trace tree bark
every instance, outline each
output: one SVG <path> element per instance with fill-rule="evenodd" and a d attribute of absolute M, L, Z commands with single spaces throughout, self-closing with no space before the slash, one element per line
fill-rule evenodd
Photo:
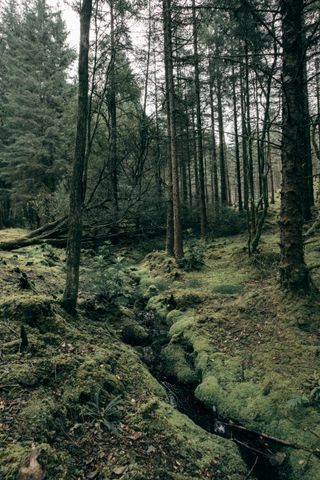
<path fill-rule="evenodd" d="M 206 203 L 205 186 L 204 163 L 202 129 L 201 109 L 200 96 L 200 86 L 199 67 L 198 44 L 197 24 L 196 19 L 195 0 L 192 0 L 193 45 L 194 51 L 195 98 L 196 102 L 196 129 L 197 151 L 198 159 L 199 177 L 200 209 L 200 233 L 203 238 L 206 234 L 207 222 Z"/>
<path fill-rule="evenodd" d="M 223 111 L 222 108 L 222 92 L 221 83 L 220 70 L 218 70 L 217 75 L 217 89 L 218 111 L 219 137 L 219 149 L 220 171 L 220 194 L 221 204 L 224 206 L 228 204 L 228 195 L 227 186 L 226 171 L 225 156 L 224 133 Z"/>
<path fill-rule="evenodd" d="M 79 274 L 81 247 L 82 227 L 82 209 L 84 198 L 83 181 L 85 166 L 86 143 L 87 137 L 88 105 L 88 70 L 89 38 L 92 4 L 92 0 L 83 0 L 82 7 L 80 13 L 80 47 L 78 72 L 79 76 L 78 99 L 78 113 L 76 135 L 74 160 L 70 194 L 69 225 L 66 264 L 67 275 L 62 304 L 67 311 L 71 313 L 75 311 L 77 302 L 79 283 Z"/>
<path fill-rule="evenodd" d="M 174 244 L 174 254 L 177 261 L 181 260 L 183 257 L 183 250 L 182 235 L 180 219 L 179 183 L 176 138 L 176 121 L 175 98 L 173 72 L 172 47 L 172 32 L 171 9 L 171 0 L 163 0 L 163 18 L 164 40 L 165 74 L 166 82 L 167 104 L 168 128 L 170 151 L 172 174 L 172 200 L 173 222 Z"/>
<path fill-rule="evenodd" d="M 304 80 L 303 63 L 304 52 L 302 34 L 303 0 L 281 0 L 283 55 L 282 80 L 283 96 L 282 160 L 282 179 L 280 225 L 280 247 L 281 255 L 280 278 L 282 287 L 293 292 L 309 292 L 310 286 L 309 273 L 305 265 L 302 231 L 303 225 L 303 217 L 302 202 L 304 186 L 303 172 L 305 149 L 301 140 L 304 136 L 305 123 L 304 112 L 301 106 L 305 104 L 306 91 L 303 87 Z"/>
<path fill-rule="evenodd" d="M 117 222 L 118 212 L 119 208 L 118 201 L 118 177 L 117 154 L 117 116 L 116 93 L 115 63 L 116 46 L 115 29 L 114 0 L 110 0 L 110 36 L 111 50 L 110 73 L 110 93 L 108 106 L 110 119 L 110 126 L 111 130 L 110 135 L 110 165 L 111 187 L 115 220 L 115 225 Z"/>
<path fill-rule="evenodd" d="M 238 207 L 239 211 L 243 210 L 242 196 L 241 179 L 240 155 L 239 145 L 238 126 L 237 101 L 236 88 L 236 84 L 235 71 L 234 66 L 232 66 L 232 83 L 233 105 L 234 128 L 235 138 L 235 147 L 236 169 L 237 193 Z"/>
<path fill-rule="evenodd" d="M 240 68 L 240 86 L 241 108 L 241 116 L 242 138 L 242 153 L 243 175 L 243 185 L 244 205 L 244 209 L 248 212 L 249 206 L 248 169 L 248 159 L 247 136 L 246 128 L 245 111 L 245 101 L 244 97 L 243 76 L 243 68 Z"/>

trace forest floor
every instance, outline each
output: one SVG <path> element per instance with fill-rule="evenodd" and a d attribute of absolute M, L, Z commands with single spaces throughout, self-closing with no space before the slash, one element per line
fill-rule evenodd
<path fill-rule="evenodd" d="M 203 249 L 204 263 L 198 271 L 182 271 L 154 244 L 108 247 L 97 257 L 93 251 L 84 252 L 78 317 L 70 318 L 59 306 L 64 280 L 64 251 L 43 245 L 24 248 L 13 252 L 1 252 L 0 351 L 0 480 L 27 479 L 35 465 L 39 472 L 33 479 L 79 479 L 165 480 L 277 478 L 292 480 L 320 478 L 320 302 L 317 292 L 306 298 L 292 298 L 280 293 L 277 281 L 279 255 L 278 237 L 274 214 L 270 218 L 261 245 L 261 251 L 252 261 L 245 252 L 246 236 L 242 235 L 188 244 L 189 254 L 196 249 Z M 270 443 L 278 455 L 274 477 L 261 477 L 244 462 L 235 442 L 206 432 L 172 406 L 163 387 L 151 374 L 145 364 L 161 363 L 161 374 L 171 382 L 195 391 L 195 396 L 224 421 L 276 437 L 292 445 Z M 320 249 L 320 235 L 315 235 L 306 249 L 308 265 L 316 264 Z M 1 231 L 0 239 L 18 237 L 22 231 Z M 320 286 L 319 272 L 314 270 L 314 284 Z M 106 298 L 101 282 L 114 294 Z"/>

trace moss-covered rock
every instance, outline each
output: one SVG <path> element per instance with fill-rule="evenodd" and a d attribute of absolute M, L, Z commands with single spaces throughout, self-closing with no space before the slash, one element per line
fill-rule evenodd
<path fill-rule="evenodd" d="M 96 393 L 102 389 L 107 393 L 111 395 L 122 393 L 122 385 L 118 378 L 111 373 L 113 358 L 112 351 L 102 348 L 96 348 L 93 353 L 82 357 L 77 357 L 78 368 L 73 376 L 65 387 L 62 396 L 62 401 L 71 409 L 79 403 L 84 403 L 93 398 Z"/>
<path fill-rule="evenodd" d="M 132 322 L 124 326 L 123 330 L 121 335 L 124 342 L 134 346 L 137 345 L 143 345 L 147 343 L 149 336 L 145 328 L 144 329 L 141 325 Z"/>
<path fill-rule="evenodd" d="M 198 374 L 197 373 L 192 365 L 191 359 L 189 358 L 187 353 L 182 346 L 178 343 L 170 342 L 162 351 L 164 361 L 163 370 L 167 376 L 176 379 L 181 383 L 186 384 L 197 384 L 199 380 Z"/>
<path fill-rule="evenodd" d="M 21 296 L 10 299 L 6 299 L 0 306 L 0 316 L 5 319 L 10 320 L 17 321 L 27 325 L 33 328 L 37 328 L 41 333 L 50 332 L 64 333 L 66 326 L 63 318 L 54 307 L 52 301 L 45 297 L 36 295 L 31 295 Z"/>

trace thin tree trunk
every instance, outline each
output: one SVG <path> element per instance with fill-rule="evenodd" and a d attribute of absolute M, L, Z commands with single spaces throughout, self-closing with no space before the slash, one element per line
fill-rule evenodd
<path fill-rule="evenodd" d="M 158 102 L 158 87 L 156 70 L 157 68 L 156 58 L 154 54 L 154 77 L 155 99 L 155 111 L 156 133 L 156 152 L 155 173 L 156 185 L 159 199 L 162 203 L 162 190 L 161 167 L 161 160 L 160 137 L 159 119 Z"/>
<path fill-rule="evenodd" d="M 78 112 L 74 158 L 70 197 L 68 242 L 67 246 L 66 269 L 67 273 L 66 278 L 66 283 L 62 303 L 65 309 L 70 312 L 74 312 L 76 308 L 79 284 L 79 273 L 81 249 L 82 225 L 82 208 L 84 199 L 83 182 L 85 163 L 87 132 L 88 110 L 88 68 L 89 38 L 92 4 L 92 0 L 83 0 L 82 7 L 80 13 L 80 46 L 78 71 L 79 75 L 78 102 Z"/>
<path fill-rule="evenodd" d="M 206 204 L 205 185 L 204 162 L 203 153 L 202 123 L 201 114 L 199 68 L 198 45 L 198 40 L 196 16 L 195 4 L 195 0 L 192 0 L 192 11 L 193 33 L 194 62 L 195 86 L 196 114 L 196 129 L 197 149 L 199 173 L 200 213 L 200 233 L 203 238 L 206 234 L 207 222 Z"/>
<path fill-rule="evenodd" d="M 233 65 L 232 67 L 232 82 L 233 104 L 234 130 L 235 136 L 235 149 L 236 167 L 236 171 L 237 191 L 238 207 L 239 211 L 243 211 L 242 196 L 241 179 L 240 156 L 239 144 L 238 127 L 237 101 L 236 91 L 236 87 L 235 70 Z"/>
<path fill-rule="evenodd" d="M 117 154 L 117 117 L 116 94 L 115 62 L 115 57 L 116 51 L 114 7 L 113 0 L 110 0 L 110 31 L 111 53 L 110 78 L 110 94 L 109 105 L 110 125 L 111 129 L 110 136 L 110 162 L 111 184 L 111 188 L 115 220 L 115 224 L 117 221 L 119 207 L 118 202 L 118 177 Z"/>
<path fill-rule="evenodd" d="M 268 157 L 268 161 L 270 172 L 270 181 L 271 197 L 270 202 L 273 206 L 275 203 L 275 187 L 274 176 L 272 160 L 271 148 L 270 141 L 270 129 L 268 129 L 268 149 L 267 153 Z"/>
<path fill-rule="evenodd" d="M 195 121 L 194 108 L 192 105 L 191 119 L 192 117 L 192 137 L 193 153 L 194 165 L 195 185 L 195 191 L 197 205 L 199 202 L 199 179 L 198 170 L 197 153 L 196 134 Z"/>
<path fill-rule="evenodd" d="M 210 85 L 209 83 L 210 97 L 210 104 L 211 126 L 212 150 L 212 162 L 213 184 L 213 199 L 215 216 L 217 217 L 219 208 L 219 200 L 218 173 L 217 156 L 217 152 L 215 130 L 214 105 L 213 94 L 213 74 L 211 62 L 209 64 L 209 71 L 210 69 L 209 77 Z"/>
<path fill-rule="evenodd" d="M 263 169 L 261 163 L 261 159 L 262 155 L 260 151 L 260 119 L 259 108 L 258 89 L 258 85 L 257 74 L 256 72 L 255 85 L 255 95 L 256 117 L 256 128 L 257 148 L 258 170 L 258 178 L 259 196 L 260 198 L 263 194 Z M 262 145 L 261 148 L 264 148 L 264 145 Z"/>
<path fill-rule="evenodd" d="M 220 72 L 219 70 L 217 73 L 217 89 L 218 111 L 219 137 L 219 149 L 220 171 L 220 194 L 221 204 L 224 206 L 228 204 L 228 199 L 227 184 L 226 175 L 225 156 L 224 133 L 223 111 L 222 108 L 222 93 Z"/>
<path fill-rule="evenodd" d="M 186 131 L 186 138 L 187 160 L 187 176 L 188 192 L 189 206 L 191 210 L 192 208 L 192 188 L 191 167 L 191 161 L 190 144 L 190 140 L 189 121 L 189 117 L 187 103 L 187 98 L 185 98 L 185 107 L 186 127 L 185 125 Z"/>
<path fill-rule="evenodd" d="M 250 212 L 250 216 L 249 216 L 251 225 L 250 230 L 254 236 L 256 229 L 255 206 L 255 198 L 254 177 L 253 158 L 252 143 L 251 126 L 250 103 L 250 96 L 249 73 L 249 58 L 248 43 L 246 38 L 245 41 L 245 95 L 246 117 L 246 130 L 248 146 L 248 182 L 249 190 Z"/>
<path fill-rule="evenodd" d="M 243 70 L 241 67 L 240 72 L 241 107 L 242 144 L 242 153 L 243 175 L 243 181 L 244 203 L 244 208 L 247 212 L 249 208 L 248 175 L 248 163 L 247 134 L 246 130 L 245 109 L 244 89 L 243 84 Z"/>
<path fill-rule="evenodd" d="M 303 94 L 303 111 L 304 115 L 303 122 L 304 122 L 303 135 L 301 139 L 304 145 L 305 154 L 304 155 L 304 162 L 303 166 L 305 183 L 304 194 L 303 214 L 305 220 L 310 220 L 312 216 L 311 208 L 314 204 L 313 173 L 311 141 L 310 128 L 310 119 L 309 106 L 308 93 L 307 70 L 307 56 L 305 52 L 302 59 L 303 75 L 304 81 L 302 87 L 304 91 Z M 306 40 L 305 27 L 303 13 L 302 14 L 302 26 L 301 35 L 304 52 L 306 48 Z"/>

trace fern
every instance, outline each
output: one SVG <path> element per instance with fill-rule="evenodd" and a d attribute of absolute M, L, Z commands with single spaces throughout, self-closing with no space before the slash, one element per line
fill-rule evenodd
<path fill-rule="evenodd" d="M 305 395 L 300 395 L 296 394 L 289 399 L 287 403 L 288 407 L 293 409 L 296 408 L 303 406 L 306 406 L 310 403 L 309 398 Z"/>
<path fill-rule="evenodd" d="M 96 423 L 98 423 L 112 433 L 119 433 L 112 420 L 114 419 L 112 417 L 118 413 L 119 406 L 121 403 L 121 396 L 117 396 L 114 398 L 104 406 L 101 405 L 101 389 L 95 393 L 94 401 L 88 402 L 84 411 L 84 415 L 92 419 Z"/>

